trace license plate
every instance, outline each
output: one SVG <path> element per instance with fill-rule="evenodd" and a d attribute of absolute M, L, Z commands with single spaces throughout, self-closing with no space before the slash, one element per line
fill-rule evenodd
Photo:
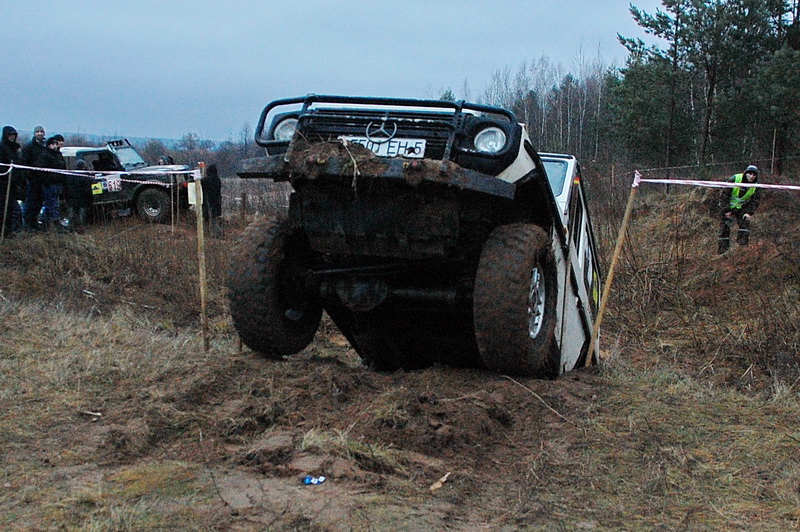
<path fill-rule="evenodd" d="M 345 136 L 345 140 L 362 145 L 380 157 L 393 157 L 400 156 L 410 158 L 424 158 L 426 145 L 426 140 L 422 139 L 393 139 L 380 143 L 374 142 L 365 137 L 359 137 Z"/>

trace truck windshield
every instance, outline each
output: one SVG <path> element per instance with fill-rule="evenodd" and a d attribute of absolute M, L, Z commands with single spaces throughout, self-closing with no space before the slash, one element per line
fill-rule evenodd
<path fill-rule="evenodd" d="M 115 153 L 123 167 L 127 171 L 146 166 L 148 165 L 137 152 L 133 148 L 127 147 L 123 147 L 115 150 Z"/>

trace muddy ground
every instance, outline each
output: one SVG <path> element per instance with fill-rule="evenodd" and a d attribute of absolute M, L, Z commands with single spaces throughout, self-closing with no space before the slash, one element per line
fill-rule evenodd
<path fill-rule="evenodd" d="M 787 530 L 800 524 L 800 469 L 798 461 L 800 414 L 797 398 L 796 268 L 779 242 L 762 227 L 759 240 L 722 258 L 713 256 L 713 224 L 698 249 L 685 251 L 681 277 L 676 279 L 670 262 L 645 254 L 635 238 L 650 239 L 656 217 L 642 217 L 634 226 L 632 259 L 621 271 L 602 341 L 604 365 L 574 371 L 552 381 L 508 377 L 485 371 L 435 367 L 409 372 L 377 373 L 367 369 L 327 319 L 311 345 L 298 356 L 268 361 L 239 346 L 226 311 L 224 281 L 233 235 L 208 244 L 209 275 L 210 349 L 205 351 L 199 325 L 191 224 L 174 231 L 127 222 L 77 235 L 35 235 L 4 244 L 0 278 L 0 529 L 19 530 L 746 530 Z M 745 299 L 754 279 L 758 280 L 757 300 L 781 304 L 781 315 L 751 309 L 744 321 L 730 303 Z M 306 476 L 327 478 L 319 485 L 303 484 Z"/>

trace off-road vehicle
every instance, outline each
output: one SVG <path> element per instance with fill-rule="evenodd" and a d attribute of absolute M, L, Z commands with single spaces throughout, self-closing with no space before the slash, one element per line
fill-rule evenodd
<path fill-rule="evenodd" d="M 288 213 L 274 213 L 251 224 L 243 234 L 233 259 L 229 283 L 230 307 L 236 329 L 245 345 L 266 357 L 275 358 L 299 352 L 312 341 L 324 310 L 366 363 L 377 369 L 418 368 L 435 363 L 488 368 L 505 373 L 551 378 L 595 357 L 599 343 L 589 346 L 600 290 L 598 263 L 577 163 L 572 156 L 552 154 L 543 159 L 534 149 L 522 124 L 506 109 L 462 102 L 311 95 L 271 102 L 261 114 L 255 137 L 268 155 L 242 161 L 238 173 L 243 178 L 264 178 L 292 183 Z"/>
<path fill-rule="evenodd" d="M 169 221 L 173 210 L 179 208 L 188 208 L 187 183 L 193 180 L 189 166 L 179 165 L 149 165 L 126 139 L 108 141 L 105 146 L 93 147 L 64 147 L 60 150 L 66 161 L 68 169 L 74 170 L 78 160 L 82 160 L 87 170 L 95 171 L 92 179 L 93 205 L 100 207 L 135 208 L 137 214 L 144 220 L 157 223 Z"/>

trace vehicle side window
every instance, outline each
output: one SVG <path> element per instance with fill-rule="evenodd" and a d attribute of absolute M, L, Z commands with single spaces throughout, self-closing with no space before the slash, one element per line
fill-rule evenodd
<path fill-rule="evenodd" d="M 570 225 L 569 229 L 570 237 L 575 254 L 575 262 L 574 266 L 577 278 L 583 283 L 595 313 L 599 307 L 599 278 L 596 268 L 596 261 L 589 222 L 586 215 L 585 199 L 577 179 L 570 200 Z"/>
<path fill-rule="evenodd" d="M 587 234 L 587 249 L 585 254 L 584 269 L 584 282 L 586 287 L 587 293 L 591 299 L 593 311 L 596 313 L 599 308 L 599 301 L 600 297 L 599 290 L 599 278 L 595 269 L 594 258 Z"/>
<path fill-rule="evenodd" d="M 115 156 L 109 152 L 99 152 L 92 162 L 92 170 L 102 171 L 119 170 L 120 166 Z"/>
<path fill-rule="evenodd" d="M 573 243 L 578 253 L 578 258 L 580 256 L 581 235 L 583 231 L 583 219 L 584 211 L 581 194 L 572 194 L 570 209 L 570 232 Z"/>

